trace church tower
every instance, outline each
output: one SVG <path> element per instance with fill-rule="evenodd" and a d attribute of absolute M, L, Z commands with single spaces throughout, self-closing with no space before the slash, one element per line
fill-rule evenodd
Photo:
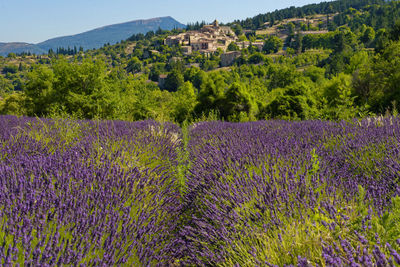
<path fill-rule="evenodd" d="M 213 23 L 214 28 L 215 27 L 219 27 L 219 22 L 215 19 Z"/>

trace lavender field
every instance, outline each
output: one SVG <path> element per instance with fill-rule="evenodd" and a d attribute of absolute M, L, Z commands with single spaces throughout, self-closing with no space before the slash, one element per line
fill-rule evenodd
<path fill-rule="evenodd" d="M 266 121 L 244 123 L 204 122 L 181 128 L 171 123 L 103 121 L 79 121 L 0 116 L 0 265 L 61 266 L 108 266 L 112 265 L 135 266 L 400 266 L 400 119 L 393 117 L 368 119 L 351 122 L 304 121 L 300 122 Z"/>

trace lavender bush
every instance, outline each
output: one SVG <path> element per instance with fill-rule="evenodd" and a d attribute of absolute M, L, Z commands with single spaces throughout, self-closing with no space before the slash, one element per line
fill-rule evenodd
<path fill-rule="evenodd" d="M 174 137 L 176 129 L 150 121 L 137 123 L 113 122 L 96 123 L 92 122 L 51 121 L 2 117 L 0 123 L 0 153 L 1 157 L 0 166 L 0 263 L 7 265 L 13 263 L 39 265 L 108 265 L 115 264 L 142 265 L 165 264 L 172 258 L 166 249 L 173 238 L 177 213 L 180 206 L 170 170 L 177 164 Z"/>
<path fill-rule="evenodd" d="M 183 207 L 184 221 L 179 238 L 182 247 L 178 254 L 184 264 L 235 266 L 287 265 L 312 266 L 320 265 L 335 266 L 387 266 L 398 259 L 400 231 L 399 137 L 399 119 L 389 118 L 372 121 L 368 120 L 351 123 L 343 122 L 339 123 L 315 121 L 299 122 L 274 121 L 238 124 L 215 122 L 198 124 L 192 127 L 189 148 L 193 161 L 187 183 L 191 190 L 186 194 Z"/>
<path fill-rule="evenodd" d="M 0 265 L 14 264 L 40 266 L 71 265 L 95 266 L 99 265 L 160 266 L 389 266 L 400 265 L 400 120 L 393 117 L 340 123 L 317 121 L 292 122 L 282 121 L 265 121 L 244 123 L 202 122 L 181 129 L 174 124 L 149 121 L 131 123 L 114 121 L 80 121 L 25 118 L 2 116 L 0 120 Z"/>

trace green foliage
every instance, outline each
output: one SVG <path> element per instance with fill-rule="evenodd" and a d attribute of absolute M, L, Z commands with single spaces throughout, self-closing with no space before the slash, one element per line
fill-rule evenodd
<path fill-rule="evenodd" d="M 366 47 L 370 47 L 370 46 L 375 39 L 375 30 L 371 27 L 367 26 L 366 27 L 364 23 L 363 28 L 361 31 L 360 41 L 364 43 Z"/>
<path fill-rule="evenodd" d="M 207 71 L 209 71 L 215 69 L 219 67 L 219 60 L 205 60 L 201 65 L 202 70 Z"/>
<path fill-rule="evenodd" d="M 29 115 L 35 115 L 44 116 L 48 115 L 51 109 L 65 109 L 68 114 L 73 114 L 78 117 L 87 118 L 92 118 L 96 117 L 109 118 L 113 117 L 117 103 L 116 95 L 111 89 L 107 80 L 106 67 L 101 61 L 92 61 L 88 59 L 81 63 L 75 62 L 70 63 L 63 59 L 54 62 L 51 67 L 43 66 L 36 66 L 29 74 L 29 81 L 26 86 L 25 91 L 27 98 L 27 107 L 30 111 Z"/>
<path fill-rule="evenodd" d="M 283 88 L 293 83 L 300 75 L 300 74 L 293 65 L 285 64 L 277 65 L 279 64 L 274 64 L 269 66 L 267 74 L 270 80 L 270 88 Z"/>
<path fill-rule="evenodd" d="M 191 116 L 194 109 L 197 103 L 195 89 L 192 84 L 192 83 L 188 81 L 178 88 L 177 92 L 174 93 L 175 106 L 173 116 L 174 120 L 180 123 L 191 120 Z"/>
<path fill-rule="evenodd" d="M 251 64 L 258 64 L 262 62 L 263 62 L 264 58 L 263 54 L 259 52 L 255 52 L 257 53 L 253 53 L 250 57 L 249 55 L 248 62 Z"/>
<path fill-rule="evenodd" d="M 273 53 L 277 53 L 283 46 L 283 41 L 279 38 L 275 36 L 270 35 L 266 40 L 263 47 L 263 51 L 268 54 Z"/>
<path fill-rule="evenodd" d="M 240 49 L 238 45 L 236 43 L 232 42 L 228 45 L 227 50 L 228 51 L 239 51 Z"/>
<path fill-rule="evenodd" d="M 382 51 L 386 48 L 389 43 L 390 39 L 389 40 L 389 35 L 386 29 L 379 29 L 376 35 L 374 42 L 375 48 L 377 52 L 381 52 Z"/>
<path fill-rule="evenodd" d="M 333 49 L 335 53 L 339 53 L 349 49 L 354 49 L 357 44 L 357 41 L 356 36 L 348 27 L 344 26 L 342 26 L 337 29 L 333 38 L 334 45 Z"/>
<path fill-rule="evenodd" d="M 140 60 L 136 57 L 133 57 L 128 61 L 126 69 L 128 73 L 136 73 L 141 71 L 142 69 L 142 64 Z"/>
<path fill-rule="evenodd" d="M 5 78 L 1 75 L 0 76 L 0 97 L 10 92 L 13 88 L 11 81 Z"/>
<path fill-rule="evenodd" d="M 400 39 L 400 20 L 397 20 L 392 28 L 390 32 L 390 39 L 394 41 L 399 41 Z"/>
<path fill-rule="evenodd" d="M 362 101 L 361 103 L 368 103 L 371 107 L 371 111 L 378 113 L 384 113 L 386 110 L 391 108 L 393 100 L 399 103 L 400 99 L 400 95 L 398 89 L 398 85 L 400 81 L 400 59 L 399 61 L 400 53 L 400 42 L 391 42 L 381 52 L 378 56 L 369 61 L 362 64 L 358 71 L 354 72 L 354 85 L 355 91 L 360 97 Z"/>
<path fill-rule="evenodd" d="M 208 113 L 212 110 L 220 110 L 219 108 L 220 104 L 223 100 L 224 94 L 224 90 L 226 86 L 225 82 L 223 81 L 222 77 L 218 76 L 214 78 L 215 80 L 209 77 L 201 84 L 201 88 L 198 95 L 198 103 L 195 108 L 195 113 L 199 115 L 203 113 Z"/>
<path fill-rule="evenodd" d="M 254 119 L 257 112 L 257 107 L 254 103 L 254 101 L 246 89 L 241 85 L 237 83 L 233 83 L 227 90 L 224 98 L 221 104 L 223 105 L 220 108 L 222 116 L 226 119 L 233 121 L 240 121 L 247 120 L 252 118 Z"/>
<path fill-rule="evenodd" d="M 315 83 L 319 82 L 323 80 L 325 76 L 325 70 L 324 68 L 320 68 L 315 66 L 311 66 L 305 70 L 304 75 L 309 78 Z"/>
<path fill-rule="evenodd" d="M 0 114 L 4 114 L 21 116 L 26 114 L 25 103 L 26 99 L 24 94 L 17 92 L 12 94 L 8 95 L 3 99 L 0 98 Z"/>
<path fill-rule="evenodd" d="M 155 63 L 157 64 L 153 64 L 150 70 L 149 77 L 150 80 L 157 82 L 159 78 L 159 75 L 163 73 L 165 70 L 165 64 L 163 63 Z"/>
<path fill-rule="evenodd" d="M 29 80 L 25 88 L 24 92 L 27 98 L 27 108 L 29 112 L 28 115 L 46 115 L 50 108 L 48 105 L 53 102 L 53 92 L 54 73 L 52 69 L 46 66 L 42 65 L 37 65 L 33 67 L 33 69 L 28 75 Z"/>
<path fill-rule="evenodd" d="M 125 90 L 121 91 L 120 103 L 119 107 L 118 118 L 120 119 L 132 121 L 148 119 L 156 119 L 162 121 L 169 120 L 173 120 L 172 116 L 173 112 L 173 94 L 165 90 L 161 91 L 156 84 L 146 82 L 145 77 L 133 78 L 131 75 L 126 81 L 126 83 L 121 85 Z"/>
<path fill-rule="evenodd" d="M 309 87 L 306 81 L 298 81 L 293 84 L 281 90 L 281 93 L 274 98 L 266 107 L 264 113 L 267 118 L 276 118 L 292 120 L 293 119 L 310 119 L 319 117 L 319 112 L 317 108 L 317 102 L 316 97 L 317 95 L 314 88 Z"/>
<path fill-rule="evenodd" d="M 184 81 L 184 77 L 182 73 L 177 69 L 173 69 L 168 75 L 165 82 L 165 89 L 166 89 L 171 92 L 177 91 L 178 88 L 183 85 Z"/>
<path fill-rule="evenodd" d="M 327 101 L 327 107 L 325 110 L 325 116 L 334 119 L 339 120 L 343 119 L 345 120 L 349 120 L 354 117 L 354 114 L 357 114 L 357 110 L 354 105 L 354 101 L 355 97 L 352 96 L 351 87 L 351 77 L 348 75 L 342 73 L 337 76 L 333 77 L 331 81 L 327 85 L 324 89 L 324 93 L 323 94 Z"/>
<path fill-rule="evenodd" d="M 14 74 L 18 72 L 18 66 L 14 65 L 6 65 L 8 66 L 4 66 L 2 72 L 4 74 Z"/>

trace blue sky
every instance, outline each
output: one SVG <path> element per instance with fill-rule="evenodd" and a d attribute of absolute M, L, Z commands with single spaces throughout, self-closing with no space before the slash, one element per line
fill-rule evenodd
<path fill-rule="evenodd" d="M 230 22 L 236 19 L 242 19 L 275 10 L 291 6 L 301 6 L 307 4 L 320 2 L 323 0 L 300 0 L 296 1 L 288 0 L 232 0 L 226 1 L 212 0 L 134 0 L 16 0 L 0 0 L 0 42 L 24 42 L 37 43 L 55 37 L 75 34 L 103 26 L 139 19 L 144 19 L 163 16 L 171 16 L 182 23 L 201 21 L 211 22 L 215 19 L 224 22 Z"/>

